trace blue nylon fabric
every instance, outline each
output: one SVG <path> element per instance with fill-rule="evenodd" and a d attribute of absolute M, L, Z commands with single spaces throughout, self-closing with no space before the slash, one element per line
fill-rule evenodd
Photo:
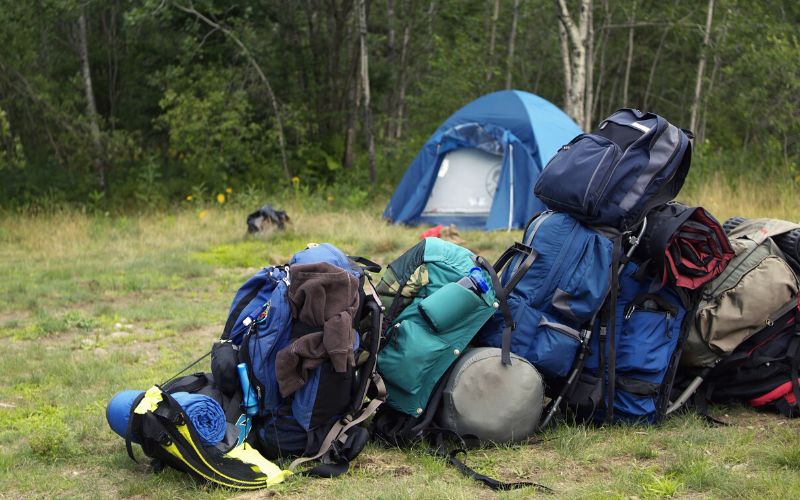
<path fill-rule="evenodd" d="M 546 381 L 563 378 L 571 367 L 577 351 L 578 341 L 558 329 L 543 325 L 541 321 L 579 331 L 586 326 L 605 299 L 610 281 L 612 244 L 609 239 L 581 225 L 566 213 L 546 212 L 531 224 L 523 237 L 523 241 L 530 244 L 537 253 L 536 259 L 509 296 L 508 303 L 516 327 L 511 337 L 511 352 L 528 360 L 541 372 Z M 487 347 L 501 347 L 504 322 L 502 312 L 497 311 L 492 319 L 481 329 L 476 338 L 476 345 Z M 500 279 L 503 284 L 508 282 L 520 257 L 514 257 Z M 558 291 L 567 298 L 561 304 L 554 300 Z M 532 231 L 536 231 L 531 242 Z"/>
<path fill-rule="evenodd" d="M 253 321 L 259 315 L 270 298 L 277 284 L 284 276 L 283 270 L 271 267 L 267 267 L 262 269 L 242 285 L 236 294 L 231 304 L 229 315 L 234 313 L 234 310 L 242 299 L 247 296 L 253 291 L 258 290 L 256 297 L 247 304 L 240 313 L 230 332 L 230 340 L 237 345 L 241 344 L 244 335 L 248 327 L 242 322 L 249 316 Z"/>
<path fill-rule="evenodd" d="M 211 397 L 200 394 L 191 394 L 187 392 L 178 392 L 171 395 L 184 411 L 196 430 L 203 444 L 211 446 L 218 444 L 224 438 L 227 425 L 225 414 L 220 404 Z"/>
<path fill-rule="evenodd" d="M 270 411 L 276 411 L 283 401 L 279 393 L 275 370 L 275 360 L 278 352 L 285 347 L 290 344 L 290 340 L 293 322 L 287 296 L 287 286 L 284 281 L 280 281 L 271 296 L 269 310 L 265 318 L 256 325 L 255 334 L 247 343 L 252 364 L 251 369 L 256 378 L 264 387 L 264 392 L 261 396 L 265 408 Z"/>
<path fill-rule="evenodd" d="M 603 122 L 627 127 L 633 122 L 643 135 L 624 149 L 598 132 L 583 135 L 572 142 L 569 148 L 560 151 L 550 162 L 547 169 L 536 181 L 533 193 L 551 209 L 567 212 L 586 224 L 597 227 L 607 226 L 627 230 L 638 224 L 650 208 L 674 198 L 682 185 L 688 166 L 683 157 L 691 153 L 689 137 L 660 116 L 622 108 Z"/>
<path fill-rule="evenodd" d="M 664 313 L 636 309 L 627 320 L 624 316 L 630 305 L 637 297 L 650 291 L 653 283 L 648 280 L 641 282 L 632 278 L 638 269 L 632 261 L 626 265 L 620 278 L 620 290 L 615 318 L 617 325 L 617 334 L 615 338 L 617 362 L 616 373 L 618 378 L 634 379 L 659 385 L 663 383 L 670 361 L 680 338 L 681 328 L 686 312 L 679 298 L 669 286 L 652 293 L 666 300 L 676 308 L 678 314 L 668 320 Z M 622 390 L 618 384 L 614 404 L 615 421 L 634 421 L 653 422 L 656 417 L 656 402 L 659 395 L 645 396 L 635 395 Z M 598 375 L 600 349 L 598 336 L 592 336 L 590 354 L 586 360 L 584 369 L 594 376 Z M 599 422 L 605 420 L 605 412 L 599 411 L 592 416 Z"/>
<path fill-rule="evenodd" d="M 564 377 L 572 365 L 578 346 L 577 339 L 549 326 L 542 325 L 542 319 L 551 324 L 562 325 L 572 330 L 582 330 L 603 303 L 610 283 L 612 244 L 609 239 L 581 225 L 566 213 L 546 212 L 530 225 L 522 240 L 537 252 L 536 259 L 509 296 L 508 303 L 516 327 L 511 337 L 511 351 L 532 363 L 542 374 L 546 381 Z M 478 346 L 501 347 L 504 319 L 499 310 L 479 332 L 475 342 Z M 508 283 L 520 257 L 514 257 L 500 279 L 503 284 Z M 563 297 L 556 301 L 557 293 Z"/>
<path fill-rule="evenodd" d="M 494 149 L 505 155 L 498 187 L 489 217 L 482 221 L 473 217 L 450 217 L 444 223 L 453 222 L 464 228 L 499 229 L 508 227 L 511 181 L 510 168 L 513 164 L 514 202 L 512 227 L 521 228 L 533 214 L 544 209 L 544 204 L 531 195 L 531 189 L 543 167 L 558 148 L 583 131 L 562 111 L 542 98 L 526 92 L 509 90 L 487 94 L 466 105 L 448 118 L 427 141 L 410 165 L 383 213 L 384 217 L 395 223 L 416 224 L 430 221 L 420 215 L 428 200 L 444 155 L 453 149 L 468 148 L 479 148 L 490 152 L 482 140 L 486 137 L 471 137 L 459 132 L 459 128 L 469 124 L 479 125 L 497 141 Z M 513 149 L 512 163 L 506 153 Z"/>

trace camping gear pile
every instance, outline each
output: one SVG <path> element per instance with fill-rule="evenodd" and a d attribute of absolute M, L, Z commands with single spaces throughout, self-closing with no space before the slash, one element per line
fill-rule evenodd
<path fill-rule="evenodd" d="M 577 136 L 557 151 L 531 187 L 544 210 L 527 220 L 521 242 L 514 242 L 494 264 L 453 242 L 427 236 L 388 265 L 374 287 L 372 277 L 382 269 L 368 259 L 349 257 L 331 244 L 312 245 L 294 255 L 286 265 L 265 267 L 237 291 L 220 338 L 211 348 L 211 372 L 177 377 L 143 392 L 124 392 L 113 399 L 106 414 L 113 429 L 125 438 L 132 459 L 131 443 L 138 443 L 157 469 L 167 465 L 233 488 L 259 488 L 278 483 L 312 462 L 301 474 L 331 477 L 344 473 L 370 438 L 397 447 L 426 441 L 429 451 L 490 488 L 546 487 L 532 483 L 504 483 L 473 471 L 459 458 L 470 443 L 523 442 L 561 416 L 599 424 L 656 423 L 690 403 L 702 413 L 710 401 L 742 401 L 792 417 L 800 416 L 800 281 L 800 225 L 777 220 L 734 218 L 722 225 L 706 210 L 674 202 L 691 165 L 691 135 L 655 114 L 623 108 L 604 120 L 594 132 Z M 488 129 L 458 122 L 434 135 L 440 146 L 470 138 L 484 145 Z M 191 396 L 203 398 L 203 412 L 193 412 Z M 510 151 L 517 142 L 494 145 Z"/>

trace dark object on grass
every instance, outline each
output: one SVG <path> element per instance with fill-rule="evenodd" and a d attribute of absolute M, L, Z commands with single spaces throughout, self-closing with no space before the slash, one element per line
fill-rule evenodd
<path fill-rule="evenodd" d="M 291 220 L 285 211 L 274 209 L 270 204 L 265 204 L 256 211 L 248 215 L 247 220 L 248 229 L 247 230 L 249 234 L 260 232 L 270 225 L 275 226 L 280 230 L 285 229 L 285 224 Z"/>

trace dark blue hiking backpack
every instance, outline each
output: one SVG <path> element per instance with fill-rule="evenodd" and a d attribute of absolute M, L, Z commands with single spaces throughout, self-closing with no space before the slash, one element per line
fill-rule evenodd
<path fill-rule="evenodd" d="M 309 460 L 319 460 L 323 463 L 311 470 L 312 474 L 330 476 L 340 474 L 347 470 L 348 462 L 360 452 L 369 437 L 366 428 L 357 426 L 376 410 L 386 396 L 375 366 L 382 321 L 381 306 L 366 270 L 377 272 L 381 268 L 361 258 L 364 267 L 332 245 L 325 243 L 304 250 L 294 255 L 287 266 L 265 267 L 246 282 L 235 295 L 221 339 L 212 350 L 212 370 L 218 386 L 224 391 L 238 390 L 239 381 L 231 366 L 246 362 L 248 377 L 257 397 L 257 409 L 252 419 L 248 440 L 267 458 L 297 457 L 291 468 Z M 314 331 L 293 318 L 287 294 L 294 265 L 324 262 L 345 270 L 359 280 L 359 308 L 353 319 L 356 332 L 353 348 L 357 366 L 348 366 L 346 373 L 336 372 L 328 359 L 310 371 L 304 384 L 287 398 L 281 397 L 276 372 L 276 358 L 279 352 L 301 337 Z M 364 402 L 367 396 L 372 397 L 368 404 Z"/>
<path fill-rule="evenodd" d="M 566 213 L 547 211 L 530 220 L 524 233 L 523 242 L 510 247 L 494 265 L 494 270 L 501 275 L 500 283 L 494 287 L 499 298 L 507 300 L 507 308 L 501 307 L 479 333 L 474 343 L 479 346 L 499 347 L 525 358 L 537 368 L 551 389 L 568 375 L 578 352 L 590 335 L 590 325 L 605 300 L 610 284 L 613 243 L 605 236 L 584 226 Z"/>
<path fill-rule="evenodd" d="M 612 349 L 610 341 L 602 346 L 600 342 L 602 323 L 598 322 L 591 340 L 589 354 L 584 363 L 583 370 L 568 399 L 578 416 L 598 422 L 606 421 L 609 402 L 608 379 L 609 373 L 614 372 L 616 385 L 613 398 L 613 421 L 658 423 L 665 416 L 685 334 L 686 297 L 668 284 L 662 288 L 660 281 L 650 276 L 645 276 L 637 264 L 629 262 L 623 269 L 619 279 L 619 290 L 614 317 L 617 331 Z"/>
<path fill-rule="evenodd" d="M 533 193 L 551 209 L 565 212 L 591 227 L 608 227 L 623 231 L 634 229 L 644 218 L 649 210 L 674 198 L 682 187 L 691 163 L 690 133 L 671 124 L 659 115 L 623 108 L 604 120 L 594 132 L 578 136 L 558 151 L 540 175 Z"/>

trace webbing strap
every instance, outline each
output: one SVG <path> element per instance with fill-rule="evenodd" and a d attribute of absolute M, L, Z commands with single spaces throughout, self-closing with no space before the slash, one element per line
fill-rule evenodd
<path fill-rule="evenodd" d="M 501 362 L 505 365 L 511 365 L 510 351 L 511 347 L 511 335 L 516 326 L 513 319 L 507 300 L 510 294 L 535 261 L 537 254 L 532 247 L 515 242 L 513 246 L 508 248 L 492 267 L 484 258 L 479 256 L 475 257 L 476 264 L 485 269 L 490 276 L 500 310 L 503 315 L 504 321 L 501 344 Z M 507 284 L 503 286 L 498 274 L 511 260 L 517 254 L 526 255 L 517 266 Z"/>
<path fill-rule="evenodd" d="M 616 331 L 616 308 L 619 285 L 619 273 L 618 266 L 621 259 L 621 238 L 615 238 L 612 256 L 612 279 L 609 294 L 609 306 L 608 340 L 609 345 L 608 352 L 608 393 L 606 413 L 606 423 L 613 423 L 614 413 L 614 407 L 616 384 L 616 347 L 615 343 Z"/>
<path fill-rule="evenodd" d="M 464 475 L 483 484 L 494 491 L 506 491 L 528 487 L 532 487 L 544 493 L 553 493 L 553 490 L 543 485 L 532 482 L 518 482 L 506 483 L 479 473 L 469 467 L 462 461 L 456 457 L 460 454 L 464 454 L 466 458 L 466 451 L 462 449 L 457 449 L 447 452 L 442 445 L 438 448 L 429 450 L 432 455 L 446 460 Z"/>
<path fill-rule="evenodd" d="M 798 380 L 800 377 L 800 332 L 796 332 L 796 336 L 791 341 L 786 352 L 791 362 L 791 369 L 790 367 L 792 392 L 795 399 L 795 406 L 800 410 L 800 380 Z"/>
<path fill-rule="evenodd" d="M 289 466 L 289 470 L 294 471 L 296 467 L 304 463 L 318 459 L 329 452 L 334 442 L 338 439 L 343 442 L 346 437 L 346 433 L 349 429 L 365 420 L 377 411 L 378 407 L 384 402 L 386 395 L 386 388 L 382 379 L 375 373 L 372 379 L 378 394 L 376 398 L 372 399 L 366 407 L 363 407 L 358 416 L 352 419 L 348 416 L 337 422 L 332 426 L 322 443 L 317 454 L 311 457 L 301 457 L 293 461 Z"/>
<path fill-rule="evenodd" d="M 361 413 L 357 418 L 348 421 L 346 418 L 334 424 L 323 441 L 317 454 L 311 457 L 301 457 L 292 461 L 288 468 L 293 471 L 300 465 L 307 462 L 319 459 L 329 451 L 336 440 L 345 437 L 347 430 L 360 423 L 373 414 L 384 401 L 377 399 L 373 399 L 367 406 L 362 409 Z"/>

